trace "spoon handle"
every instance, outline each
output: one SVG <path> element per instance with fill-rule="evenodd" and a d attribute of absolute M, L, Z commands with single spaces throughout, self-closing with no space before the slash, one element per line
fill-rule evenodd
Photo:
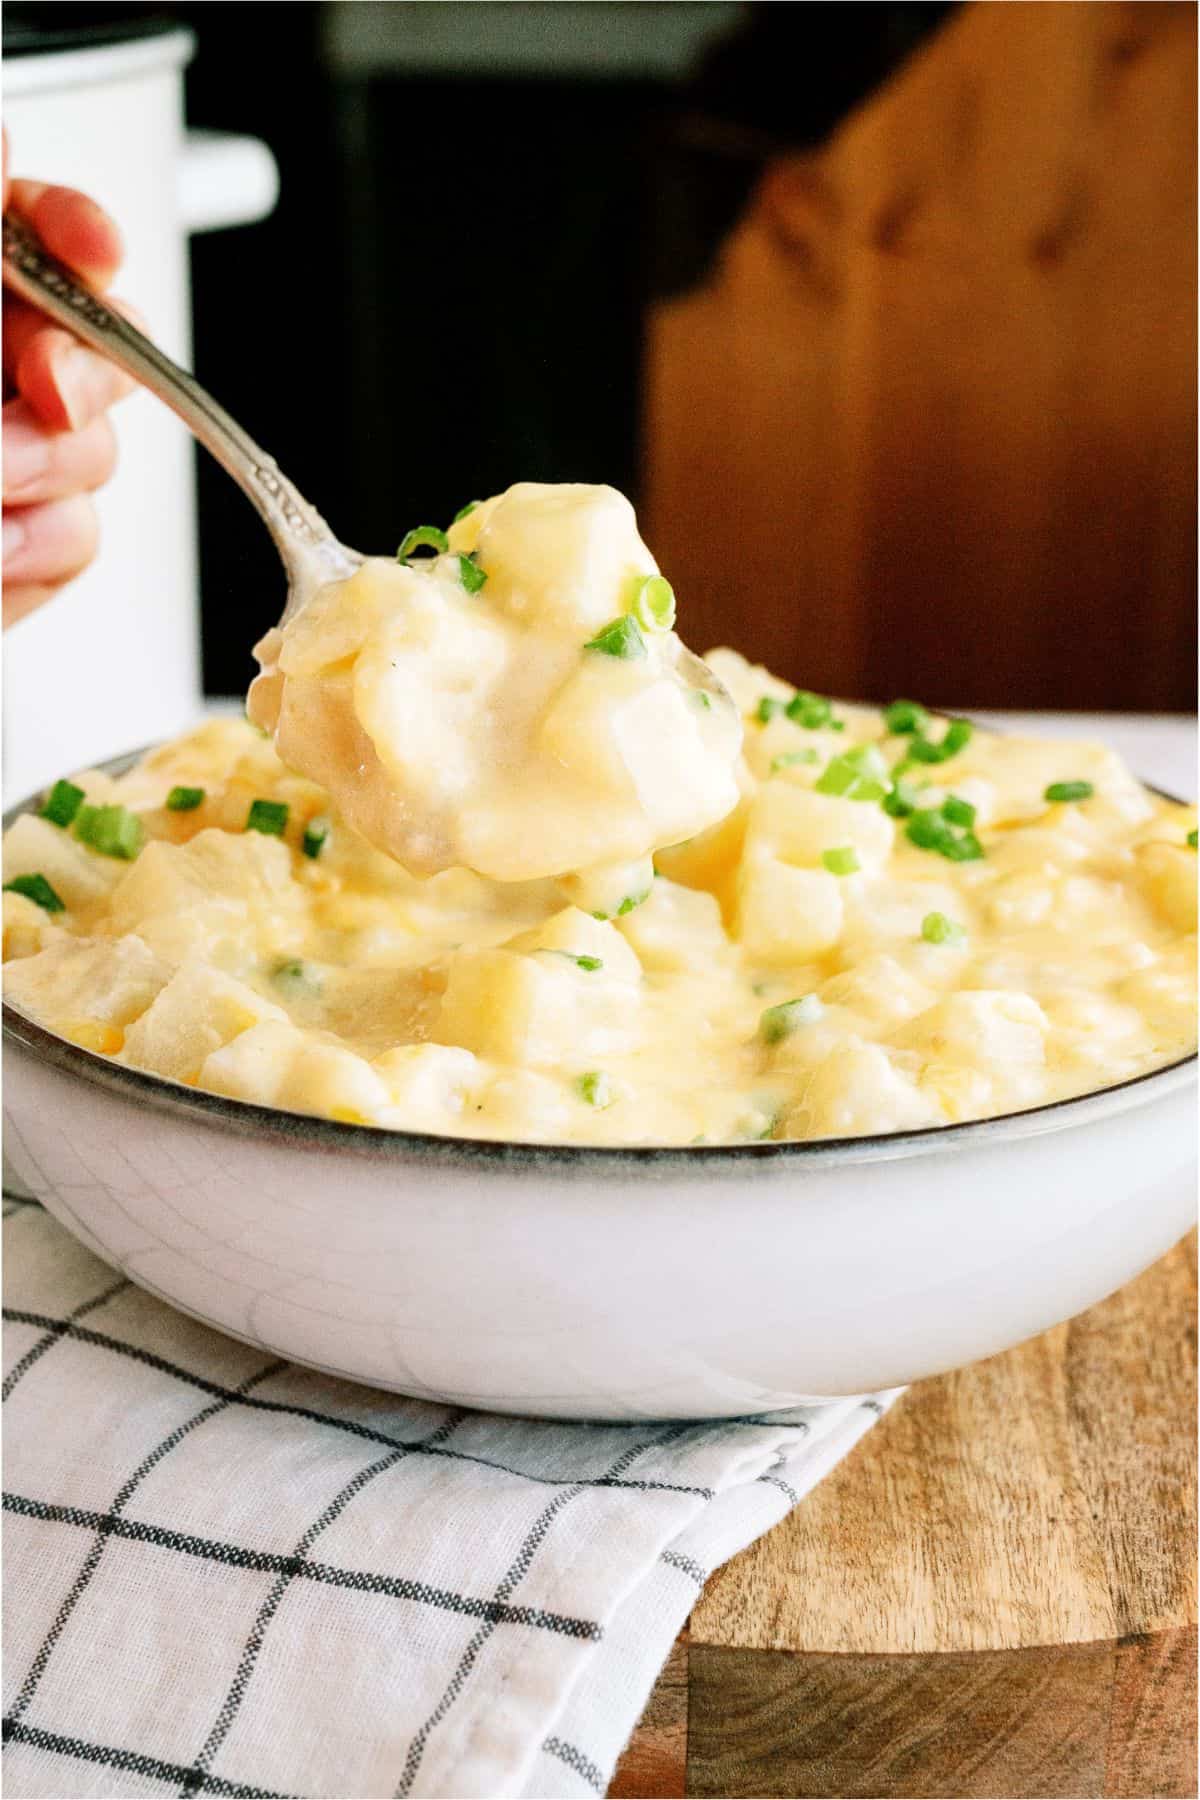
<path fill-rule="evenodd" d="M 340 550 L 326 522 L 282 474 L 274 462 L 195 379 L 51 255 L 24 223 L 5 213 L 3 220 L 3 285 L 131 375 L 170 407 L 242 488 L 267 524 L 289 570 L 315 549 Z"/>

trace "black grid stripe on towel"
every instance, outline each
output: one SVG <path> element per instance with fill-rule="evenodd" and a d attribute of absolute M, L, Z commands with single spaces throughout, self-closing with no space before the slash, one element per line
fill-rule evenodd
<path fill-rule="evenodd" d="M 37 1207 L 6 1201 L 6 1641 L 5 1758 L 8 1795 L 529 1795 L 603 1791 L 615 1759 L 707 1571 L 782 1515 L 877 1416 L 860 1403 L 764 1421 L 610 1427 L 519 1421 L 400 1399 L 300 1370 L 186 1320 L 97 1261 Z"/>

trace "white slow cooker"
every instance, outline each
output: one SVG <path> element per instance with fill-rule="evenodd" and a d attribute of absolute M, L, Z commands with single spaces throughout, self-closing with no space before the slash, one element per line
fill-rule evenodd
<path fill-rule="evenodd" d="M 94 564 L 50 603 L 4 634 L 4 790 L 11 802 L 63 772 L 177 731 L 196 718 L 201 702 L 193 447 L 182 425 L 153 397 L 137 393 L 114 412 L 121 456 L 115 479 L 97 496 L 102 546 Z M 158 23 L 143 22 L 73 40 L 42 33 L 7 46 L 3 69 L 4 110 L 13 174 L 75 185 L 90 193 L 114 215 L 125 237 L 127 259 L 113 291 L 136 304 L 164 349 L 190 367 L 189 233 L 253 222 L 271 211 L 277 192 L 277 172 L 269 149 L 254 138 L 186 132 L 183 122 L 183 71 L 195 50 L 191 33 Z"/>

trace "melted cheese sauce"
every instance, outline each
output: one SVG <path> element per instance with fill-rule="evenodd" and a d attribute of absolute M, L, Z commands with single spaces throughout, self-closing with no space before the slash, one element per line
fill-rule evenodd
<path fill-rule="evenodd" d="M 214 722 L 151 754 L 125 777 L 77 776 L 88 804 L 133 812 L 145 842 L 131 860 L 97 851 L 74 825 L 27 813 L 4 837 L 4 882 L 49 882 L 60 911 L 17 891 L 3 894 L 7 996 L 27 1014 L 90 1050 L 181 1083 L 271 1106 L 388 1128 L 513 1140 L 660 1145 L 857 1136 L 997 1115 L 1105 1087 L 1184 1056 L 1195 1046 L 1196 812 L 1149 793 L 1101 746 L 970 734 L 940 761 L 941 720 L 898 733 L 877 711 L 807 697 L 724 649 L 709 659 L 734 704 L 696 699 L 674 632 L 646 630 L 642 654 L 620 658 L 587 648 L 656 571 L 625 502 L 610 490 L 523 485 L 469 513 L 428 567 L 368 563 L 265 642 L 253 706 L 276 743 L 245 722 Z M 469 554 L 489 579 L 467 591 L 458 558 Z M 203 790 L 188 811 L 167 805 L 174 788 Z M 1083 797 L 1059 803 L 1046 790 L 1066 781 Z"/>

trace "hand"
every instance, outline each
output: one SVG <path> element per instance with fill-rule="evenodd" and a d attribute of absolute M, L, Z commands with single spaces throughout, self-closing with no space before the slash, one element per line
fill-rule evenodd
<path fill-rule="evenodd" d="M 106 410 L 134 387 L 129 378 L 6 290 L 3 297 L 3 538 L 4 624 L 10 624 L 44 602 L 85 568 L 97 551 L 98 525 L 90 493 L 109 479 L 116 462 L 116 442 Z M 3 204 L 28 219 L 49 251 L 99 289 L 107 288 L 121 261 L 124 247 L 115 224 L 92 200 L 74 190 L 30 181 L 8 181 L 6 139 L 4 145 Z"/>

